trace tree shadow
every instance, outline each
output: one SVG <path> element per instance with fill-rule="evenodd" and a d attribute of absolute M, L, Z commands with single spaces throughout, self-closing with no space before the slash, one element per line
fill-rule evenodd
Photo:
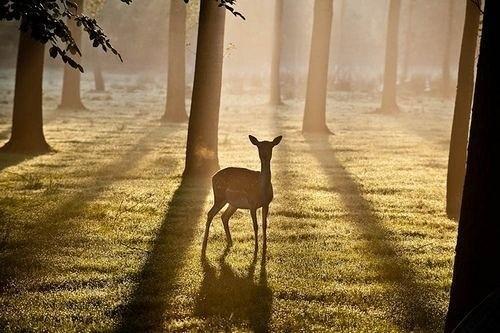
<path fill-rule="evenodd" d="M 171 301 L 175 287 L 175 279 L 186 257 L 186 253 L 194 238 L 201 217 L 204 211 L 204 203 L 210 189 L 208 181 L 194 178 L 183 178 L 180 185 L 174 193 L 169 205 L 161 226 L 157 233 L 153 247 L 149 253 L 141 272 L 136 278 L 137 284 L 133 291 L 128 304 L 123 309 L 117 309 L 121 314 L 122 320 L 117 329 L 118 332 L 146 332 L 163 330 L 164 314 L 169 308 L 174 306 Z"/>
<path fill-rule="evenodd" d="M 23 235 L 22 239 L 10 241 L 8 239 L 2 253 L 0 253 L 0 293 L 11 289 L 16 290 L 21 286 L 17 286 L 17 280 L 30 280 L 32 276 L 42 276 L 45 269 L 54 269 L 46 266 L 47 261 L 62 248 L 69 244 L 64 244 L 64 236 L 68 234 L 77 234 L 80 226 L 70 220 L 83 211 L 87 204 L 98 198 L 101 193 L 118 180 L 115 176 L 125 173 L 135 168 L 146 154 L 150 151 L 144 147 L 148 142 L 153 141 L 155 136 L 164 134 L 164 128 L 159 127 L 145 135 L 136 142 L 132 148 L 124 153 L 121 157 L 109 164 L 105 165 L 97 171 L 93 178 L 81 185 L 82 189 L 64 199 L 53 210 L 38 215 L 37 221 L 24 228 L 28 231 Z M 100 186 L 91 193 L 86 186 L 94 185 L 97 181 Z"/>
<path fill-rule="evenodd" d="M 232 324 L 241 322 L 248 323 L 252 332 L 265 332 L 269 331 L 272 303 L 272 292 L 267 284 L 266 251 L 264 247 L 261 262 L 261 267 L 258 282 L 254 278 L 257 260 L 257 251 L 254 251 L 253 258 L 248 268 L 246 275 L 241 275 L 227 263 L 226 258 L 230 251 L 230 247 L 226 247 L 219 259 L 219 273 L 216 266 L 211 264 L 204 254 L 201 259 L 203 273 L 203 279 L 196 302 L 196 315 L 206 319 L 215 318 L 214 324 L 218 327 L 211 327 L 215 330 L 231 331 Z"/>
<path fill-rule="evenodd" d="M 371 260 L 375 263 L 381 277 L 389 283 L 390 290 L 388 300 L 391 316 L 395 323 L 403 329 L 410 331 L 423 328 L 433 330 L 441 330 L 444 317 L 444 310 L 439 304 L 439 300 L 436 296 L 436 290 L 417 279 L 417 274 L 408 259 L 403 256 L 392 241 L 388 239 L 389 231 L 382 224 L 368 200 L 364 198 L 359 185 L 354 178 L 345 168 L 337 158 L 335 150 L 329 143 L 329 138 L 324 136 L 305 137 L 310 147 L 310 151 L 328 175 L 330 186 L 335 186 L 345 207 L 355 220 L 351 220 L 365 242 L 365 249 L 369 254 Z"/>
<path fill-rule="evenodd" d="M 14 166 L 37 156 L 39 155 L 23 154 L 17 154 L 5 153 L 0 151 L 0 172 L 9 167 Z"/>

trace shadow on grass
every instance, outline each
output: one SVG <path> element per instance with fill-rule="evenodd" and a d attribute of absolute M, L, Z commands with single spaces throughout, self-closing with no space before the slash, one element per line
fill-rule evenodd
<path fill-rule="evenodd" d="M 395 323 L 404 330 L 409 331 L 416 329 L 423 329 L 440 330 L 444 317 L 444 309 L 440 307 L 435 297 L 436 293 L 431 287 L 424 284 L 416 279 L 416 273 L 410 262 L 398 252 L 397 247 L 388 238 L 389 232 L 381 223 L 368 200 L 364 198 L 357 182 L 336 157 L 335 149 L 330 145 L 326 136 L 311 136 L 306 138 L 311 153 L 325 170 L 329 178 L 330 185 L 337 188 L 343 202 L 350 215 L 356 219 L 353 223 L 366 243 L 365 249 L 370 254 L 368 260 L 375 262 L 382 280 L 389 282 L 390 291 L 387 297 L 390 309 L 391 316 Z"/>
<path fill-rule="evenodd" d="M 252 332 L 265 332 L 269 331 L 272 301 L 272 292 L 267 283 L 266 254 L 264 249 L 261 261 L 261 267 L 258 282 L 254 278 L 257 260 L 257 251 L 254 251 L 253 259 L 248 269 L 247 274 L 243 276 L 239 274 L 226 262 L 226 258 L 231 248 L 227 247 L 219 259 L 219 274 L 217 269 L 206 257 L 202 256 L 203 279 L 196 303 L 196 315 L 206 319 L 215 318 L 215 327 L 211 327 L 215 331 L 231 331 L 233 322 L 248 322 Z"/>
<path fill-rule="evenodd" d="M 121 332 L 141 332 L 162 331 L 165 318 L 164 313 L 170 309 L 175 308 L 175 304 L 171 304 L 171 298 L 175 289 L 175 280 L 186 256 L 187 251 L 193 240 L 200 220 L 204 212 L 204 203 L 210 189 L 208 181 L 204 181 L 188 178 L 183 180 L 173 195 L 160 228 L 157 233 L 153 247 L 149 253 L 141 272 L 137 277 L 137 285 L 132 293 L 130 300 L 124 309 L 118 309 L 122 316 L 122 321 L 116 331 Z"/>
<path fill-rule="evenodd" d="M 23 227 L 26 231 L 19 240 L 8 241 L 0 256 L 0 292 L 21 290 L 25 288 L 25 284 L 18 281 L 30 281 L 32 277 L 39 277 L 49 270 L 58 269 L 51 265 L 47 265 L 51 258 L 58 255 L 58 251 L 67 247 L 82 246 L 82 244 L 74 245 L 66 235 L 73 235 L 84 232 L 79 225 L 70 220 L 81 214 L 85 207 L 100 195 L 115 182 L 120 180 L 119 176 L 137 167 L 142 158 L 151 151 L 145 148 L 149 142 L 156 142 L 156 137 L 167 133 L 163 127 L 158 127 L 138 140 L 132 148 L 122 154 L 120 158 L 109 164 L 105 165 L 95 173 L 94 177 L 81 185 L 82 189 L 76 193 L 62 199 L 60 203 L 52 210 L 45 213 L 40 212 L 34 217 L 35 221 Z M 95 186 L 97 182 L 99 187 L 89 192 L 88 186 Z M 35 213 L 37 213 L 35 208 L 29 207 Z"/>
<path fill-rule="evenodd" d="M 37 156 L 37 155 L 20 154 L 16 154 L 4 153 L 0 152 L 0 172 L 9 167 L 14 166 Z"/>

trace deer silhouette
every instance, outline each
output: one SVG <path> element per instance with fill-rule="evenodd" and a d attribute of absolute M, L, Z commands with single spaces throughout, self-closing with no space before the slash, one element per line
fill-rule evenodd
<path fill-rule="evenodd" d="M 242 168 L 229 167 L 219 171 L 212 178 L 212 184 L 214 196 L 214 204 L 208 213 L 202 249 L 203 253 L 205 252 L 208 239 L 210 226 L 215 215 L 227 204 L 229 204 L 227 208 L 221 216 L 228 244 L 232 244 L 231 234 L 229 228 L 229 221 L 232 215 L 239 209 L 246 209 L 250 210 L 253 225 L 255 241 L 255 249 L 258 249 L 258 235 L 257 210 L 262 207 L 263 247 L 266 247 L 267 235 L 267 220 L 270 204 L 273 199 L 273 189 L 271 181 L 271 161 L 273 148 L 281 142 L 283 136 L 278 136 L 272 141 L 260 141 L 250 134 L 249 137 L 251 143 L 257 146 L 261 163 L 261 172 Z"/>

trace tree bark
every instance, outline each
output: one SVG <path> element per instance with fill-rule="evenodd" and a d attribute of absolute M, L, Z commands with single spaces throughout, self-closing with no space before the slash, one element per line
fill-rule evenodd
<path fill-rule="evenodd" d="M 448 21 L 447 28 L 445 36 L 445 45 L 443 58 L 442 73 L 442 82 L 441 93 L 443 98 L 450 98 L 450 86 L 451 82 L 450 75 L 450 56 L 451 44 L 452 38 L 451 38 L 453 22 L 454 4 L 456 0 L 449 0 L 448 7 L 448 13 L 447 17 Z"/>
<path fill-rule="evenodd" d="M 411 61 L 412 49 L 413 27 L 413 14 L 415 2 L 414 0 L 409 0 L 408 5 L 408 17 L 407 28 L 405 36 L 405 45 L 404 56 L 403 69 L 402 78 L 405 80 L 409 78 L 409 69 Z"/>
<path fill-rule="evenodd" d="M 496 0 L 486 0 L 485 9 L 472 116 L 462 205 L 458 229 L 458 234 L 448 312 L 444 332 L 451 332 L 464 317 L 470 311 L 491 293 L 500 288 L 500 221 L 498 217 L 498 175 L 500 164 L 498 157 L 500 150 L 498 143 L 500 139 L 500 116 L 498 109 L 500 98 L 498 91 L 498 74 L 500 70 L 500 21 L 498 16 L 500 12 L 500 2 Z"/>
<path fill-rule="evenodd" d="M 162 118 L 163 121 L 170 122 L 186 122 L 188 119 L 186 112 L 185 100 L 186 88 L 185 78 L 186 74 L 185 70 L 186 28 L 186 5 L 182 2 L 178 0 L 171 0 L 170 5 L 169 28 L 168 63 L 167 96 L 165 112 Z"/>
<path fill-rule="evenodd" d="M 312 38 L 310 55 L 308 80 L 302 130 L 305 134 L 307 132 L 320 133 L 331 133 L 326 124 L 326 110 L 327 88 L 329 59 L 331 32 L 333 9 L 333 0 L 315 0 L 314 9 L 314 16 Z"/>
<path fill-rule="evenodd" d="M 282 37 L 283 24 L 282 20 L 283 14 L 283 0 L 275 0 L 274 26 L 273 39 L 272 61 L 271 66 L 270 94 L 270 105 L 279 105 L 283 104 L 281 97 L 281 81 L 280 77 L 281 61 Z"/>
<path fill-rule="evenodd" d="M 389 9 L 387 29 L 385 65 L 384 80 L 382 102 L 380 110 L 381 113 L 398 113 L 399 109 L 396 98 L 397 90 L 398 53 L 398 45 L 399 23 L 400 16 L 401 0 L 390 0 Z"/>
<path fill-rule="evenodd" d="M 44 56 L 45 46 L 31 38 L 29 34 L 21 31 L 18 52 L 14 100 L 12 124 L 12 130 L 10 139 L 1 149 L 2 152 L 16 153 L 27 153 L 32 154 L 45 153 L 51 150 L 45 139 L 43 131 L 43 120 L 42 97 Z"/>
<path fill-rule="evenodd" d="M 218 127 L 221 90 L 224 42 L 225 8 L 218 6 L 218 2 L 211 0 L 201 0 L 200 9 L 195 68 L 195 73 L 191 109 L 189 120 L 185 167 L 184 176 L 210 176 L 219 169 L 218 156 Z"/>
<path fill-rule="evenodd" d="M 480 9 L 471 1 L 467 0 L 465 21 L 461 47 L 461 51 L 459 63 L 458 82 L 451 136 L 449 154 L 447 182 L 446 212 L 449 218 L 458 219 L 460 210 L 465 173 L 466 163 L 467 144 L 469 133 L 469 128 L 471 108 L 474 86 L 474 76 L 478 35 L 480 18 Z"/>
<path fill-rule="evenodd" d="M 81 100 L 80 92 L 81 74 L 79 70 L 75 69 L 68 65 L 64 66 L 63 82 L 61 103 L 58 109 L 84 110 L 85 108 Z M 73 20 L 68 20 L 67 24 L 74 39 L 79 48 L 81 48 L 82 32 L 81 28 L 77 26 L 76 22 Z M 73 0 L 78 7 L 78 13 L 81 13 L 84 4 L 84 0 Z M 74 56 L 77 62 L 80 58 L 76 53 Z"/>

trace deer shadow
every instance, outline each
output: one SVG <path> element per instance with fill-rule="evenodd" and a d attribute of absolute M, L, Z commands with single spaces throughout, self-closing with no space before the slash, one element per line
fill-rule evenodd
<path fill-rule="evenodd" d="M 195 312 L 197 316 L 207 319 L 215 318 L 214 325 L 218 325 L 217 330 L 231 331 L 233 323 L 247 323 L 252 332 L 265 332 L 269 331 L 272 303 L 272 292 L 267 283 L 266 254 L 266 247 L 263 248 L 259 278 L 255 281 L 255 273 L 257 261 L 257 249 L 254 253 L 252 261 L 249 266 L 245 276 L 237 272 L 226 260 L 231 249 L 228 245 L 218 260 L 219 271 L 203 254 L 201 260 L 203 272 L 203 279 L 196 302 Z"/>

